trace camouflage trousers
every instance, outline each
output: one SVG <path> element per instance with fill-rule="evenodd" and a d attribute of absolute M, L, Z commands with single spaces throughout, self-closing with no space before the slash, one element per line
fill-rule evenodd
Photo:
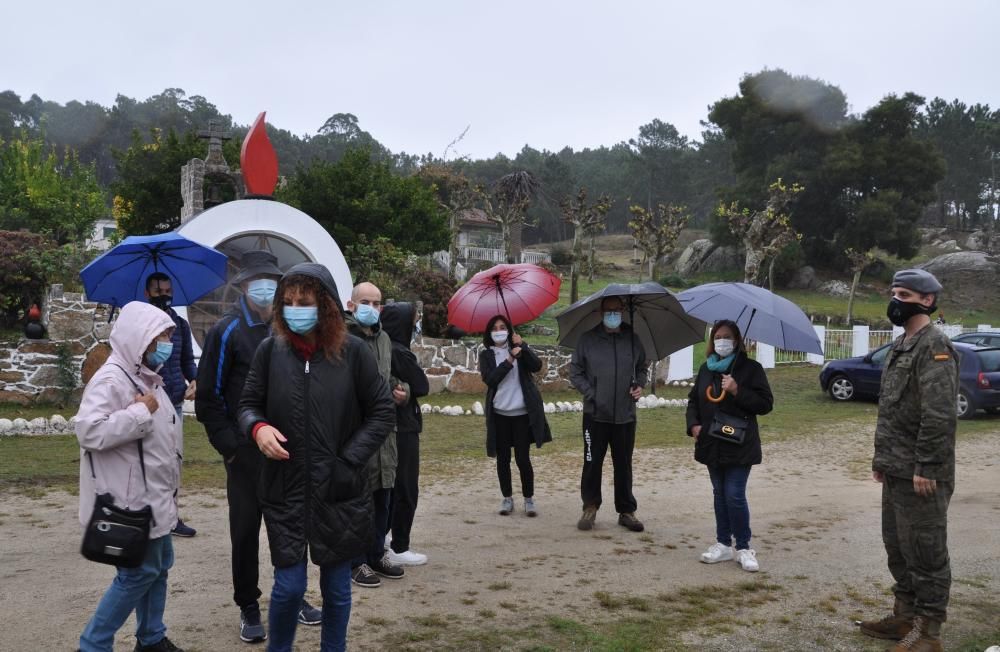
<path fill-rule="evenodd" d="M 938 481 L 936 492 L 928 497 L 918 496 L 914 491 L 912 478 L 900 478 L 885 475 L 882 492 L 882 535 L 888 558 L 888 567 L 895 581 L 893 591 L 896 598 L 914 609 L 914 614 L 941 622 L 945 621 L 951 582 L 950 562 L 947 545 L 947 511 L 954 488 L 954 483 Z"/>

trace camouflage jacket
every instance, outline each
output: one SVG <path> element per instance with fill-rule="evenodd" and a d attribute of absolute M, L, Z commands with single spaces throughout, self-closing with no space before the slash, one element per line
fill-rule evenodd
<path fill-rule="evenodd" d="M 947 336 L 931 324 L 906 341 L 902 335 L 894 341 L 883 368 L 880 391 L 878 415 L 874 444 L 873 470 L 896 477 L 909 478 L 916 475 L 935 480 L 954 481 L 955 465 L 955 437 L 957 418 L 958 370 L 959 364 L 956 352 Z"/>

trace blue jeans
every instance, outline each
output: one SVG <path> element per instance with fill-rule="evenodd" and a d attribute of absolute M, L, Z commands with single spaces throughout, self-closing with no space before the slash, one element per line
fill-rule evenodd
<path fill-rule="evenodd" d="M 730 547 L 734 537 L 737 550 L 748 549 L 751 536 L 749 507 L 746 496 L 746 488 L 751 466 L 708 467 L 713 488 L 717 538 L 717 542 Z"/>
<path fill-rule="evenodd" d="M 304 559 L 295 565 L 274 569 L 274 580 L 268 612 L 269 628 L 268 652 L 291 652 L 295 636 L 298 616 L 307 585 L 307 563 Z M 346 649 L 346 637 L 351 608 L 351 577 L 349 560 L 320 568 L 320 586 L 323 599 L 320 652 L 340 652 Z"/>
<path fill-rule="evenodd" d="M 141 566 L 137 568 L 118 568 L 116 576 L 98 604 L 96 612 L 87 625 L 80 638 L 80 651 L 85 652 L 112 652 L 115 635 L 134 609 L 137 620 L 136 637 L 141 645 L 148 646 L 157 643 L 166 636 L 166 627 L 163 622 L 167 591 L 168 570 L 172 567 L 175 558 L 170 534 L 150 540 L 146 556 Z"/>

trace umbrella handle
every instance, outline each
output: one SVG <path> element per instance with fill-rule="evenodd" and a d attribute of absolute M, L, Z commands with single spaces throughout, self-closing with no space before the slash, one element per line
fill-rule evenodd
<path fill-rule="evenodd" d="M 712 391 L 714 386 L 710 385 L 706 388 L 705 392 L 707 400 L 713 403 L 719 403 L 724 400 L 727 394 L 726 390 L 721 390 L 721 393 L 717 396 L 713 396 Z"/>

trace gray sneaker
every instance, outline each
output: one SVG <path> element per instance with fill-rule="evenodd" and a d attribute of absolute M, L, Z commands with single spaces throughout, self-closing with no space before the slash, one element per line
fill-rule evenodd
<path fill-rule="evenodd" d="M 514 508 L 514 502 L 512 497 L 504 497 L 502 501 L 501 506 L 499 510 L 499 515 L 509 515 L 513 512 Z"/>
<path fill-rule="evenodd" d="M 267 637 L 266 632 L 261 620 L 261 616 L 258 605 L 256 603 L 241 609 L 240 626 L 240 639 L 245 642 L 249 643 L 253 643 L 265 641 Z"/>
<path fill-rule="evenodd" d="M 527 517 L 534 517 L 538 515 L 538 514 L 533 497 L 527 497 L 524 501 L 524 506 Z"/>
<path fill-rule="evenodd" d="M 367 564 L 362 564 L 352 571 L 351 580 L 356 585 L 365 588 L 378 588 L 381 584 L 379 577 L 371 570 Z"/>

